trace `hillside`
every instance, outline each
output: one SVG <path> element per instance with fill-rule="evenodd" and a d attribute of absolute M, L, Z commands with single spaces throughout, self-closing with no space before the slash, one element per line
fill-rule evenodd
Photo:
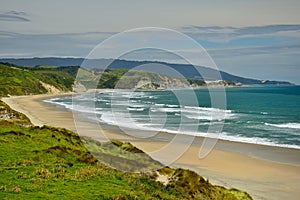
<path fill-rule="evenodd" d="M 7 63 L 0 63 L 0 96 L 9 95 L 25 95 L 49 93 L 54 94 L 64 92 L 73 91 L 75 85 L 75 91 L 78 91 L 78 87 L 84 86 L 85 89 L 106 88 L 131 89 L 160 89 L 183 88 L 205 86 L 206 84 L 202 79 L 196 78 L 187 78 L 189 79 L 168 76 L 143 70 L 131 70 L 127 68 L 109 68 L 104 71 L 100 69 L 84 69 L 77 66 L 58 67 L 54 66 L 41 66 L 29 67 L 19 66 Z M 218 85 L 222 84 L 227 85 L 237 85 L 233 82 L 227 81 L 219 81 L 214 84 Z M 79 74 L 77 73 L 80 68 Z"/>
<path fill-rule="evenodd" d="M 47 92 L 46 88 L 43 87 L 41 82 L 40 81 L 37 77 L 37 75 L 27 70 L 19 69 L 20 68 L 11 67 L 6 65 L 0 64 L 0 96 L 4 96 L 8 94 L 10 95 L 14 95 L 35 94 L 40 94 L 45 93 Z"/>
<path fill-rule="evenodd" d="M 187 64 L 177 64 L 161 62 L 143 61 L 116 60 L 106 59 L 91 59 L 89 60 L 85 60 L 84 65 L 85 68 L 96 68 L 103 69 L 109 65 L 109 68 L 126 68 L 131 69 L 138 66 L 143 65 L 151 65 L 154 69 L 155 67 L 159 68 L 163 65 L 170 67 L 172 69 L 174 69 L 187 78 L 201 78 L 207 80 L 216 80 L 220 79 L 218 76 L 219 73 L 215 70 L 207 67 L 201 66 L 197 66 L 197 71 L 194 66 Z M 6 62 L 22 66 L 35 66 L 39 65 L 62 66 L 81 66 L 84 60 L 83 58 L 60 58 L 50 57 L 48 58 L 33 58 L 11 59 L 0 59 L 0 62 Z M 231 81 L 249 85 L 251 84 L 278 85 L 290 85 L 291 83 L 284 81 L 260 80 L 247 78 L 233 75 L 223 71 L 219 71 L 223 80 Z M 163 74 L 171 77 L 173 76 L 168 74 Z"/>
<path fill-rule="evenodd" d="M 71 75 L 68 69 L 64 69 L 55 67 L 44 66 L 36 67 L 21 67 L 5 63 L 0 63 L 0 96 L 13 95 L 25 95 L 36 94 L 53 93 L 57 93 L 71 91 L 72 87 L 75 77 Z"/>
<path fill-rule="evenodd" d="M 286 82 L 270 81 L 261 81 L 234 76 L 224 72 L 222 73 L 224 80 L 214 80 L 212 76 L 217 76 L 215 71 L 211 69 L 203 67 L 198 68 L 201 72 L 202 77 L 198 76 L 193 76 L 196 72 L 195 68 L 191 66 L 186 66 L 175 64 L 164 63 L 184 74 L 188 78 L 180 78 L 177 73 L 170 72 L 165 74 L 161 67 L 162 63 L 156 62 L 154 63 L 133 61 L 115 60 L 105 71 L 99 67 L 95 67 L 99 60 L 91 60 L 86 63 L 86 66 L 91 68 L 81 68 L 78 66 L 48 66 L 44 65 L 32 66 L 19 66 L 8 63 L 0 63 L 0 96 L 9 95 L 25 95 L 50 93 L 54 94 L 64 92 L 73 91 L 75 85 L 75 91 L 84 91 L 85 89 L 106 88 L 133 89 L 166 89 L 196 87 L 210 85 L 238 86 L 242 83 L 249 84 L 291 84 Z M 143 63 L 144 68 L 138 70 L 130 69 Z M 153 72 L 144 71 L 149 68 Z M 38 59 L 42 63 L 45 59 Z M 106 64 L 111 60 L 104 60 Z M 121 66 L 123 68 L 115 68 Z M 80 73 L 77 73 L 80 68 Z"/>
<path fill-rule="evenodd" d="M 90 138 L 85 137 L 80 139 L 78 135 L 65 129 L 45 126 L 41 127 L 37 127 L 29 126 L 30 122 L 25 116 L 10 109 L 7 105 L 0 101 L 1 110 L 0 115 L 0 198 L 3 199 L 203 199 L 242 200 L 252 199 L 247 193 L 234 189 L 227 189 L 213 185 L 203 178 L 194 172 L 182 169 L 161 168 L 160 170 L 146 173 L 132 173 L 119 171 L 109 166 L 103 164 L 101 160 L 111 156 L 115 165 L 123 165 L 128 162 L 136 162 L 136 165 L 149 166 L 155 166 L 159 167 L 162 166 L 141 151 L 130 144 L 117 141 L 113 141 L 110 143 L 101 143 Z M 168 183 L 160 183 L 157 178 L 160 174 L 168 177 Z M 126 157 L 126 154 L 119 154 L 120 150 L 127 152 L 135 152 L 137 157 Z M 93 155 L 85 148 L 84 143 L 93 146 Z M 94 155 L 99 155 L 100 160 L 95 159 Z"/>
<path fill-rule="evenodd" d="M 131 70 L 124 68 L 109 68 L 104 71 L 101 76 L 98 86 L 98 88 L 107 88 L 130 89 L 159 89 L 182 88 L 186 88 L 191 85 L 195 87 L 205 86 L 205 81 L 198 79 L 186 79 L 188 80 L 182 78 L 172 77 L 167 76 L 142 70 Z"/>

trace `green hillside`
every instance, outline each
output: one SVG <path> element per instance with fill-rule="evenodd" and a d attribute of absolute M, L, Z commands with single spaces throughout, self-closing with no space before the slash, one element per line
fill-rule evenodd
<path fill-rule="evenodd" d="M 119 69 L 106 69 L 101 75 L 101 77 L 97 87 L 100 88 L 115 88 L 116 85 L 123 75 L 127 73 L 129 70 L 130 69 L 125 69 L 121 68 Z"/>
<path fill-rule="evenodd" d="M 84 86 L 83 91 L 86 89 L 116 88 L 121 89 L 159 89 L 182 88 L 206 86 L 206 82 L 199 78 L 186 78 L 171 77 L 156 73 L 140 70 L 131 70 L 127 68 L 109 68 L 104 71 L 97 69 L 84 69 L 77 66 L 55 67 L 57 66 L 37 66 L 33 67 L 19 66 L 7 63 L 0 63 L 0 96 L 11 95 L 27 95 L 34 94 L 55 93 L 71 91 L 82 91 L 78 89 Z M 236 85 L 236 83 L 231 81 L 223 81 L 215 84 Z"/>
<path fill-rule="evenodd" d="M 0 96 L 13 95 L 26 95 L 35 94 L 54 93 L 72 91 L 76 79 L 76 84 L 84 86 L 87 89 L 103 88 L 136 89 L 155 89 L 185 87 L 188 85 L 188 81 L 180 78 L 173 78 L 162 75 L 141 70 L 131 70 L 124 68 L 119 68 L 107 69 L 103 72 L 96 69 L 83 69 L 76 66 L 63 67 L 47 66 L 23 67 L 5 63 L 0 63 Z M 205 84 L 204 81 L 198 80 L 189 81 L 190 83 L 197 86 Z"/>
<path fill-rule="evenodd" d="M 194 87 L 205 86 L 205 81 L 195 78 L 191 79 L 187 79 L 175 77 L 170 77 L 156 73 L 146 71 L 142 70 L 132 70 L 125 68 L 111 68 L 106 70 L 102 73 L 98 84 L 98 88 L 107 88 L 130 89 L 156 89 L 179 88 L 184 88 L 189 86 L 190 83 Z"/>
<path fill-rule="evenodd" d="M 0 102 L 0 106 L 3 110 L 0 113 L 0 134 L 0 199 L 221 199 L 225 200 L 244 199 L 252 199 L 248 194 L 234 189 L 229 190 L 221 187 L 212 185 L 206 180 L 194 172 L 187 170 L 179 169 L 163 168 L 156 172 L 154 171 L 147 173 L 132 173 L 119 171 L 102 163 L 101 160 L 97 160 L 85 147 L 82 143 L 87 143 L 93 147 L 93 152 L 100 153 L 113 156 L 114 160 L 120 164 L 126 163 L 126 160 L 136 161 L 139 165 L 149 166 L 153 165 L 160 166 L 160 164 L 152 159 L 141 151 L 130 144 L 117 141 L 113 141 L 110 143 L 101 143 L 90 138 L 83 138 L 81 141 L 78 135 L 65 129 L 45 126 L 41 127 L 28 126 L 29 120 L 23 115 L 13 111 L 2 102 Z M 156 181 L 157 173 L 170 176 L 170 182 L 166 185 Z M 127 158 L 126 156 L 116 153 L 121 150 L 127 152 L 136 152 L 138 157 Z M 121 161 L 115 158 L 122 157 Z M 12 111 L 12 115 L 7 116 Z"/>
<path fill-rule="evenodd" d="M 9 66 L 2 64 L 0 64 L 0 96 L 6 96 L 7 94 L 14 95 L 38 94 L 46 93 L 47 91 L 42 85 L 39 81 L 39 80 L 35 74 L 28 70 Z"/>
<path fill-rule="evenodd" d="M 254 84 L 257 85 L 293 85 L 292 83 L 285 81 L 271 81 L 269 80 L 265 81 L 238 76 L 222 71 L 217 71 L 209 67 L 201 66 L 194 66 L 190 64 L 179 64 L 162 62 L 144 61 L 125 60 L 117 59 L 113 60 L 109 59 L 91 59 L 87 60 L 82 58 L 71 58 L 46 57 L 42 58 L 31 58 L 9 59 L 0 59 L 0 62 L 7 62 L 19 65 L 33 66 L 40 65 L 68 66 L 77 66 L 81 65 L 86 60 L 86 67 L 91 68 L 95 66 L 101 67 L 109 65 L 109 68 L 123 68 L 132 69 L 138 66 L 143 65 L 157 65 L 158 67 L 162 65 L 169 67 L 171 69 L 175 70 L 187 78 L 198 78 L 204 77 L 208 80 L 216 80 L 220 79 L 219 75 L 221 75 L 222 79 L 225 80 L 248 85 Z"/>
<path fill-rule="evenodd" d="M 226 189 L 222 187 L 213 185 L 199 175 L 189 170 L 166 168 L 130 143 L 114 140 L 110 142 L 102 143 L 91 138 L 87 137 L 80 138 L 77 134 L 65 129 L 45 126 L 41 127 L 34 127 L 26 116 L 13 110 L 0 100 L 0 199 L 199 199 L 246 200 L 251 198 L 247 193 L 234 189 Z M 79 67 L 55 67 L 49 66 L 21 67 L 9 64 L 0 64 L 0 96 L 16 95 L 40 94 L 49 92 L 49 87 L 53 87 L 59 91 L 70 91 Z M 79 80 L 88 85 L 95 82 L 101 73 L 102 76 L 97 87 L 113 88 L 117 87 L 136 87 L 140 81 L 148 83 L 149 88 L 161 86 L 155 83 L 162 84 L 166 82 L 174 85 L 181 84 L 181 80 L 143 71 L 120 69 L 109 69 L 104 72 L 100 71 L 81 69 Z M 161 175 L 168 176 L 169 183 L 164 184 L 156 180 Z M 86 150 L 87 145 L 91 151 Z M 121 169 L 128 172 L 116 170 Z"/>
<path fill-rule="evenodd" d="M 13 95 L 43 94 L 49 92 L 47 88 L 43 84 L 49 85 L 53 87 L 58 91 L 64 92 L 67 91 L 71 91 L 75 78 L 68 70 L 68 67 L 64 67 L 67 69 L 45 66 L 35 67 L 21 67 L 9 64 L 0 63 L 0 96 Z"/>

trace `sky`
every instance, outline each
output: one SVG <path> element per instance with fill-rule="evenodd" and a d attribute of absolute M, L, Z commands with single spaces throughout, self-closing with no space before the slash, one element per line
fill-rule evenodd
<path fill-rule="evenodd" d="M 177 0 L 168 1 L 164 0 L 143 1 L 139 0 L 103 0 L 99 1 L 93 0 L 88 1 L 66 0 L 62 1 L 30 0 L 25 1 L 9 0 L 0 0 L 0 58 L 47 57 L 51 56 L 60 57 L 86 57 L 96 45 L 116 34 L 135 28 L 150 27 L 161 27 L 175 30 L 187 35 L 204 47 L 219 69 L 233 74 L 251 78 L 290 81 L 300 85 L 300 0 L 255 0 L 249 1 L 227 0 L 212 0 L 208 1 L 194 0 L 181 1 Z M 163 57 L 162 53 L 152 54 L 154 58 Z M 176 60 L 169 60 L 176 63 Z"/>

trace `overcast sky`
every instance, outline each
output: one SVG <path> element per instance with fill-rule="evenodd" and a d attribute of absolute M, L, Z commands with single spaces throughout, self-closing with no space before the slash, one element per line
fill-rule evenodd
<path fill-rule="evenodd" d="M 193 38 L 206 49 L 220 69 L 234 74 L 252 78 L 265 79 L 287 80 L 299 84 L 300 66 L 300 0 L 255 0 L 249 1 L 227 0 L 219 0 L 203 1 L 195 0 L 181 1 L 177 0 L 167 1 L 161 0 L 143 1 L 139 0 L 101 1 L 51 0 L 53 1 L 33 0 L 20 1 L 12 0 L 0 0 L 0 57 L 44 57 L 48 56 L 69 57 L 85 57 L 97 44 L 115 34 L 129 29 L 143 27 L 161 27 L 174 29 L 184 33 Z"/>

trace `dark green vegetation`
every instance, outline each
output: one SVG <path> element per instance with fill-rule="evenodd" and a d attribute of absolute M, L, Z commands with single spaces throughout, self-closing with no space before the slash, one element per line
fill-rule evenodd
<path fill-rule="evenodd" d="M 102 162 L 107 164 L 112 167 L 119 169 L 123 171 L 134 172 L 145 172 L 158 169 L 164 166 L 153 159 L 142 151 L 131 144 L 127 142 L 123 142 L 116 140 L 111 140 L 111 142 L 100 143 L 100 142 L 87 137 L 82 138 L 82 140 L 85 145 L 89 150 L 95 158 Z"/>
<path fill-rule="evenodd" d="M 169 183 L 168 183 L 167 187 L 171 187 L 178 191 L 182 193 L 188 193 L 192 199 L 223 199 L 223 200 L 230 199 L 252 199 L 250 195 L 245 192 L 240 191 L 236 189 L 226 189 L 220 186 L 214 186 L 210 184 L 208 180 L 206 180 L 193 171 L 179 168 L 178 169 L 174 169 L 167 167 L 165 167 L 158 170 L 159 174 L 168 175 L 169 179 Z"/>
<path fill-rule="evenodd" d="M 133 89 L 131 88 L 140 89 L 156 89 L 177 88 L 184 88 L 189 87 L 189 82 L 182 78 L 170 77 L 163 75 L 142 70 L 131 70 L 124 68 L 111 68 L 105 70 L 102 74 L 97 88 L 106 88 L 129 89 Z M 202 86 L 206 83 L 202 80 L 198 79 L 198 82 L 195 81 L 193 82 L 194 86 Z"/>
<path fill-rule="evenodd" d="M 155 197 L 169 199 L 183 197 L 176 191 L 170 191 L 166 188 L 160 188 L 160 184 L 144 176 L 137 174 L 124 173 L 104 165 L 96 160 L 84 147 L 77 135 L 67 130 L 48 127 L 37 128 L 37 127 L 26 128 L 2 122 L 1 126 L 0 135 L 1 144 L 0 149 L 1 153 L 0 172 L 0 199 L 33 199 L 37 198 L 48 199 L 121 199 L 146 198 Z"/>
<path fill-rule="evenodd" d="M 205 85 L 205 81 L 201 79 L 191 78 L 189 78 L 186 80 L 190 83 L 188 84 L 195 85 Z"/>
<path fill-rule="evenodd" d="M 227 80 L 244 84 L 253 84 L 276 85 L 291 85 L 291 83 L 284 81 L 263 81 L 255 79 L 246 78 L 230 74 L 223 71 L 217 71 L 213 69 L 202 66 L 197 66 L 195 67 L 189 64 L 175 64 L 162 62 L 142 61 L 117 60 L 105 59 L 91 59 L 89 60 L 85 60 L 85 68 L 95 68 L 95 66 L 103 69 L 109 65 L 109 68 L 126 68 L 131 69 L 141 65 L 149 64 L 154 65 L 160 66 L 164 65 L 171 69 L 174 69 L 187 78 L 195 78 L 204 77 L 208 80 L 218 80 L 220 75 L 223 80 Z M 7 62 L 23 66 L 35 66 L 39 65 L 62 66 L 79 66 L 83 63 L 84 59 L 82 58 L 61 58 L 49 57 L 47 58 L 34 58 L 12 59 L 0 59 L 0 62 Z M 163 74 L 169 76 L 171 74 Z"/>
<path fill-rule="evenodd" d="M 83 90 L 99 88 L 138 89 L 156 89 L 173 88 L 188 87 L 188 83 L 186 80 L 178 78 L 173 78 L 162 75 L 141 70 L 131 70 L 124 68 L 118 68 L 106 69 L 104 72 L 97 69 L 89 69 L 91 70 L 84 69 L 74 66 L 64 67 L 46 66 L 22 67 L 6 63 L 0 63 L 0 96 L 13 95 L 24 95 L 35 94 L 54 93 L 72 91 L 74 84 L 76 89 L 77 87 L 84 86 Z M 193 81 L 193 85 L 197 85 L 198 82 L 203 86 L 203 81 L 197 82 Z M 79 71 L 77 76 L 78 69 Z"/>
<path fill-rule="evenodd" d="M 102 73 L 100 80 L 98 84 L 98 88 L 115 88 L 116 85 L 123 75 L 129 71 L 129 69 L 106 69 L 105 72 Z"/>
<path fill-rule="evenodd" d="M 200 78 L 187 78 L 189 79 L 175 77 L 171 77 L 142 70 L 131 70 L 127 68 L 109 68 L 104 71 L 100 69 L 83 69 L 76 66 L 59 67 L 53 66 L 48 66 L 22 67 L 7 63 L 0 63 L 0 96 L 11 95 L 27 95 L 34 94 L 55 93 L 71 91 L 84 91 L 88 89 L 103 88 L 134 89 L 162 89 L 183 88 L 204 86 L 206 85 L 205 81 Z M 221 81 L 214 84 L 219 85 L 236 85 L 235 82 L 229 81 Z"/>
<path fill-rule="evenodd" d="M 14 95 L 35 94 L 39 94 L 46 93 L 47 91 L 42 85 L 37 77 L 37 75 L 27 70 L 21 69 L 16 67 L 4 65 L 5 64 L 0 64 L 0 96 L 6 96 L 7 94 Z"/>
<path fill-rule="evenodd" d="M 156 73 L 149 72 L 142 70 L 132 70 L 124 68 L 110 68 L 101 73 L 101 77 L 97 88 L 106 88 L 129 89 L 133 89 L 131 88 L 140 89 L 161 89 L 180 88 L 197 87 L 206 86 L 207 84 L 203 79 L 199 78 L 186 78 L 170 77 Z M 211 85 L 235 86 L 240 85 L 236 83 L 236 82 L 224 80 L 216 81 L 208 83 Z"/>
<path fill-rule="evenodd" d="M 64 91 L 67 91 L 72 90 L 72 87 L 79 67 L 74 66 L 64 67 L 53 67 L 41 66 L 37 66 L 39 67 L 29 68 L 29 70 L 36 73 L 40 79 L 40 80 Z"/>
<path fill-rule="evenodd" d="M 91 145 L 94 153 L 102 153 L 106 155 L 110 155 L 118 162 L 123 165 L 126 161 L 133 161 L 138 158 L 137 164 L 161 166 L 158 162 L 154 161 L 140 150 L 130 144 L 114 140 L 109 143 L 101 143 L 90 138 L 83 138 L 81 141 L 78 135 L 65 129 L 45 126 L 41 127 L 27 126 L 31 123 L 25 116 L 12 110 L 3 103 L 1 103 L 1 116 L 11 113 L 6 120 L 0 120 L 0 199 L 193 199 L 197 198 L 204 199 L 222 199 L 226 200 L 241 199 L 252 199 L 248 194 L 234 189 L 229 190 L 218 186 L 214 186 L 197 174 L 189 170 L 165 168 L 147 173 L 132 173 L 119 171 L 102 163 L 95 158 L 85 147 L 83 143 Z M 158 174 L 167 174 L 170 180 L 169 184 L 165 185 L 156 181 Z M 125 154 L 118 156 L 118 161 L 117 156 L 119 151 L 141 154 L 136 158 L 129 158 Z"/>
<path fill-rule="evenodd" d="M 51 67 L 47 66 L 31 67 L 21 67 L 9 64 L 0 63 L 0 96 L 13 95 L 18 95 L 41 94 L 51 92 L 51 88 L 55 88 L 56 91 L 68 91 L 72 90 L 72 86 L 74 82 L 75 78 L 74 73 L 74 68 L 77 72 L 78 67 Z"/>

